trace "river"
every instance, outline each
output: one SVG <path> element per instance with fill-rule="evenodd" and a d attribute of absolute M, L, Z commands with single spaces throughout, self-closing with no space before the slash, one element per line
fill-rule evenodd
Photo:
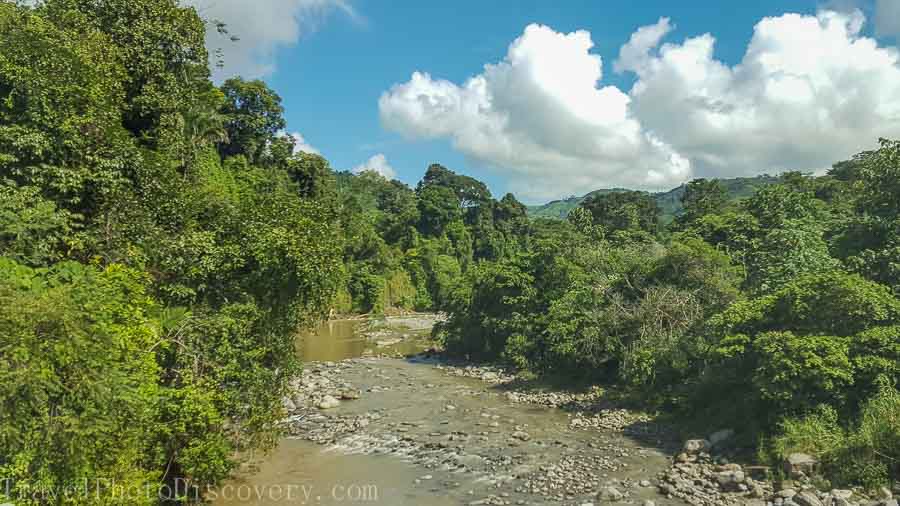
<path fill-rule="evenodd" d="M 358 320 L 331 322 L 298 338 L 297 349 L 306 366 L 290 424 L 292 436 L 284 438 L 275 451 L 252 462 L 209 498 L 216 506 L 296 504 L 464 505 L 473 504 L 592 504 L 598 492 L 614 488 L 624 502 L 666 504 L 674 502 L 660 495 L 650 481 L 670 464 L 670 455 L 656 442 L 627 435 L 627 431 L 581 427 L 575 423 L 572 412 L 518 401 L 501 382 L 466 376 L 464 368 L 443 367 L 429 360 L 390 358 L 416 352 L 428 346 L 427 334 L 430 323 L 414 318 L 377 325 Z M 338 397 L 349 388 L 356 393 L 329 410 L 314 407 L 327 391 Z"/>

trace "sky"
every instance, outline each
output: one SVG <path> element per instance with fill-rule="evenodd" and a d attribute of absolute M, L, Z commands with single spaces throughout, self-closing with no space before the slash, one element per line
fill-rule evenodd
<path fill-rule="evenodd" d="M 288 127 L 301 149 L 325 155 L 335 170 L 372 170 L 414 186 L 431 162 L 485 181 L 497 197 L 509 191 L 530 204 L 611 187 L 665 190 L 697 177 L 735 177 L 794 170 L 822 172 L 833 163 L 875 146 L 879 137 L 900 138 L 900 0 L 760 0 L 755 2 L 574 0 L 516 0 L 435 2 L 418 0 L 187 0 L 207 18 L 222 20 L 240 40 L 234 43 L 211 32 L 208 45 L 222 50 L 224 65 L 213 74 L 217 81 L 236 75 L 264 80 L 283 97 Z"/>

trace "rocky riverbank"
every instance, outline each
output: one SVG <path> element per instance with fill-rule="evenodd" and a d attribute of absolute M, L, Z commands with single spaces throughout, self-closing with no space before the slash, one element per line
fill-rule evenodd
<path fill-rule="evenodd" d="M 631 502 L 666 502 L 647 481 L 668 465 L 669 458 L 663 448 L 642 446 L 625 436 L 626 423 L 619 412 L 599 419 L 617 420 L 615 429 L 590 430 L 590 416 L 563 412 L 554 407 L 577 399 L 561 392 L 556 397 L 496 388 L 505 377 L 501 375 L 474 378 L 442 365 L 387 359 L 363 358 L 330 363 L 308 364 L 285 405 L 290 414 L 287 423 L 290 434 L 325 446 L 329 451 L 398 457 L 423 470 L 415 486 L 433 487 L 436 493 L 454 493 L 462 504 L 591 504 L 601 492 L 615 489 Z"/>
<path fill-rule="evenodd" d="M 746 504 L 757 506 L 898 506 L 886 495 L 879 499 L 867 498 L 852 490 L 816 491 L 803 469 L 814 464 L 797 459 L 793 480 L 774 488 L 764 468 L 743 466 L 729 461 L 732 430 L 719 430 L 702 439 L 679 442 L 674 431 L 658 423 L 652 415 L 607 405 L 599 391 L 571 392 L 518 388 L 518 377 L 503 368 L 452 365 L 424 356 L 411 360 L 363 358 L 308 364 L 284 403 L 290 417 L 285 421 L 290 435 L 322 445 L 329 451 L 399 458 L 421 469 L 421 475 L 410 485 L 457 497 L 460 504 L 565 504 L 582 505 L 612 502 L 627 504 L 691 504 L 707 506 Z"/>

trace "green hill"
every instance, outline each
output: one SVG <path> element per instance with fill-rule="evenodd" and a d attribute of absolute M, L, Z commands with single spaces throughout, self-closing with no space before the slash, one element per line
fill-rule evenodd
<path fill-rule="evenodd" d="M 565 199 L 552 201 L 542 205 L 528 206 L 528 215 L 533 218 L 565 219 L 570 211 L 578 206 L 584 200 L 592 195 L 623 191 L 627 191 L 621 188 L 596 190 L 582 196 L 572 196 Z M 777 183 L 781 179 L 777 176 L 762 175 L 754 177 L 743 177 L 723 179 L 718 179 L 726 191 L 730 200 L 737 200 L 751 196 L 759 187 Z M 685 190 L 685 185 L 681 185 L 668 191 L 653 194 L 661 211 L 660 215 L 663 222 L 668 223 L 682 211 L 681 198 Z"/>

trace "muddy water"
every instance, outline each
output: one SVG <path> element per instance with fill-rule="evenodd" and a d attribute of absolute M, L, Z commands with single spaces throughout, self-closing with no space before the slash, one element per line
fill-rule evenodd
<path fill-rule="evenodd" d="M 217 497 L 212 499 L 212 504 L 222 506 L 245 505 L 276 505 L 299 504 L 330 505 L 363 504 L 409 506 L 428 505 L 459 505 L 458 501 L 435 494 L 426 489 L 417 489 L 411 486 L 420 475 L 416 468 L 397 459 L 348 454 L 298 439 L 284 438 L 274 452 L 264 458 L 253 471 L 246 471 L 216 491 Z"/>
<path fill-rule="evenodd" d="M 501 389 L 478 380 L 447 375 L 432 364 L 409 360 L 366 357 L 385 348 L 373 344 L 376 339 L 386 343 L 398 338 L 404 341 L 392 344 L 396 349 L 420 347 L 424 344 L 408 324 L 374 328 L 358 322 L 337 323 L 298 340 L 298 352 L 307 360 L 336 362 L 345 358 L 362 357 L 335 363 L 309 363 L 305 379 L 351 385 L 362 393 L 362 397 L 325 411 L 310 409 L 297 411 L 292 418 L 292 432 L 301 436 L 323 432 L 322 445 L 299 439 L 284 439 L 276 450 L 224 486 L 212 503 L 217 506 L 295 504 L 463 505 L 470 504 L 583 504 L 594 502 L 597 489 L 612 483 L 628 493 L 627 501 L 638 504 L 648 499 L 662 505 L 671 503 L 652 487 L 639 487 L 637 482 L 654 479 L 657 472 L 668 466 L 668 455 L 654 447 L 645 447 L 619 433 L 570 429 L 568 415 L 560 410 L 510 402 Z M 340 429 L 348 420 L 366 420 L 363 428 L 351 431 Z"/>
<path fill-rule="evenodd" d="M 390 355 L 403 356 L 420 351 L 428 346 L 428 338 L 433 319 L 429 314 L 421 317 L 392 317 L 385 320 L 369 320 L 351 319 L 327 321 L 313 329 L 299 333 L 295 342 L 297 353 L 304 362 L 333 361 L 372 355 Z"/>

